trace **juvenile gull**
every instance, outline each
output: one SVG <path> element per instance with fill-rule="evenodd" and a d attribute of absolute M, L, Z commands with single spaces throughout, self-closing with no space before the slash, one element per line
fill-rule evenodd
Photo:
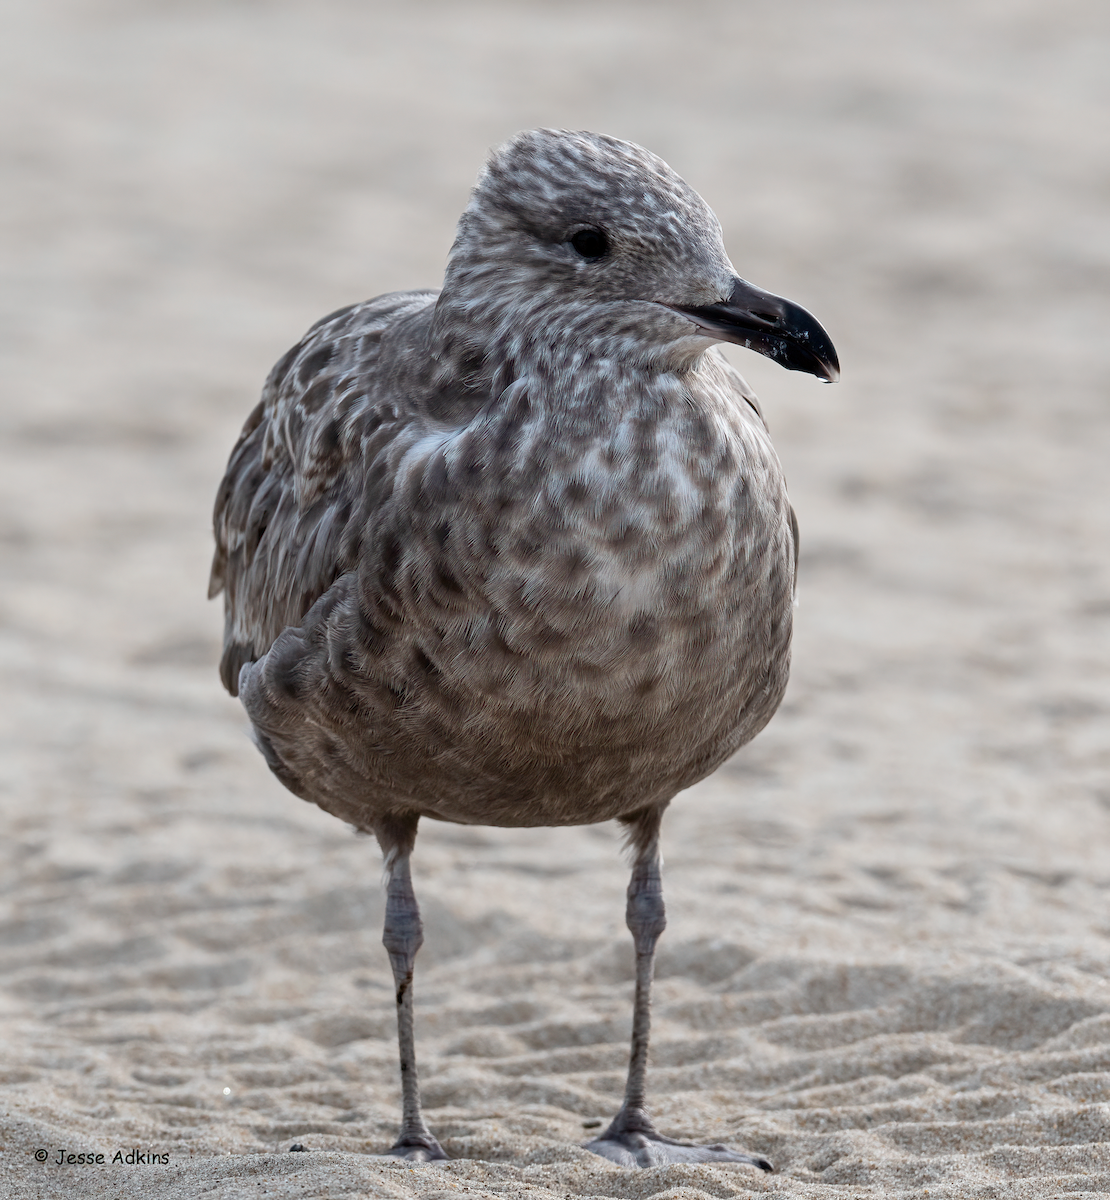
<path fill-rule="evenodd" d="M 550 826 L 621 820 L 634 858 L 626 912 L 637 961 L 631 1058 L 623 1107 L 590 1149 L 625 1166 L 687 1161 L 768 1162 L 719 1145 L 699 1146 L 661 1136 L 646 1114 L 645 1087 L 654 947 L 665 925 L 658 850 L 661 816 L 674 795 L 709 773 L 766 725 L 780 702 L 788 673 L 798 528 L 755 396 L 713 343 L 730 340 L 829 382 L 839 375 L 830 338 L 809 313 L 738 278 L 724 250 L 719 222 L 703 200 L 660 159 L 637 146 L 595 133 L 543 130 L 520 134 L 490 157 L 460 221 L 441 290 L 394 293 L 325 316 L 274 368 L 232 454 L 215 505 L 216 547 L 209 594 L 227 597 L 222 682 L 241 699 L 268 765 L 288 789 L 379 839 L 388 873 L 384 938 L 396 983 L 404 1122 L 391 1154 L 417 1161 L 446 1157 L 421 1116 L 414 1044 L 411 978 L 423 932 L 409 868 L 420 816 L 467 824 Z"/>

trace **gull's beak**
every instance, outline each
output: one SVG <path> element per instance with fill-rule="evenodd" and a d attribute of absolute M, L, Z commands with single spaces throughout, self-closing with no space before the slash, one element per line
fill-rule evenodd
<path fill-rule="evenodd" d="M 835 382 L 839 377 L 839 363 L 829 335 L 808 311 L 796 304 L 758 288 L 742 279 L 736 279 L 732 292 L 724 302 L 698 307 L 671 306 L 715 338 L 745 346 L 774 360 L 787 369 L 807 372 L 826 382 Z"/>

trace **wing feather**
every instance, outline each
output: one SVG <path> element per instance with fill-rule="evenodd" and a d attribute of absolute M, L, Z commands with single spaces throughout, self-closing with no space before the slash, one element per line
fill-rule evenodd
<path fill-rule="evenodd" d="M 382 338 L 399 319 L 431 308 L 436 292 L 393 293 L 323 317 L 275 366 L 233 449 L 217 496 L 213 518 L 216 543 L 208 596 L 225 595 L 225 637 L 220 669 L 223 685 L 236 696 L 241 666 L 262 657 L 285 628 L 299 624 L 312 605 L 354 564 L 360 538 L 352 536 L 369 480 L 389 476 L 382 460 L 403 429 L 420 420 L 379 369 Z"/>

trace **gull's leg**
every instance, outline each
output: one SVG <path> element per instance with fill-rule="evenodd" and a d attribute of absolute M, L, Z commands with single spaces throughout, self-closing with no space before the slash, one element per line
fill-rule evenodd
<path fill-rule="evenodd" d="M 419 909 L 412 886 L 409 860 L 414 845 L 418 818 L 392 818 L 379 823 L 374 830 L 384 854 L 387 874 L 387 895 L 383 937 L 395 980 L 403 1109 L 401 1132 L 388 1155 L 419 1162 L 443 1159 L 447 1156 L 424 1122 L 420 1101 L 414 1039 L 412 986 L 415 955 L 423 941 L 423 930 Z"/>
<path fill-rule="evenodd" d="M 704 1146 L 678 1141 L 657 1133 L 646 1108 L 646 1072 L 650 1032 L 651 994 L 656 944 L 666 924 L 660 867 L 659 835 L 664 806 L 643 809 L 622 819 L 626 825 L 634 860 L 627 898 L 626 920 L 633 937 L 636 953 L 636 980 L 630 1062 L 623 1105 L 607 1130 L 585 1148 L 624 1166 L 650 1167 L 673 1162 L 745 1162 L 767 1171 L 773 1170 L 767 1159 L 738 1152 L 720 1144 Z"/>

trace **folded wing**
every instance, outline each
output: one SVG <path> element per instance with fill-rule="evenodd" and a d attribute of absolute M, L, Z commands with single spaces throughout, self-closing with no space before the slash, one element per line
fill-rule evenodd
<path fill-rule="evenodd" d="M 284 628 L 298 624 L 315 601 L 356 564 L 363 530 L 368 488 L 388 486 L 388 461 L 399 437 L 419 419 L 380 368 L 382 340 L 396 322 L 430 308 L 436 292 L 395 293 L 338 311 L 318 322 L 276 365 L 230 456 L 214 509 L 215 551 L 208 595 L 225 594 L 225 635 L 220 670 L 225 687 L 236 696 L 241 666 L 264 655 Z"/>

